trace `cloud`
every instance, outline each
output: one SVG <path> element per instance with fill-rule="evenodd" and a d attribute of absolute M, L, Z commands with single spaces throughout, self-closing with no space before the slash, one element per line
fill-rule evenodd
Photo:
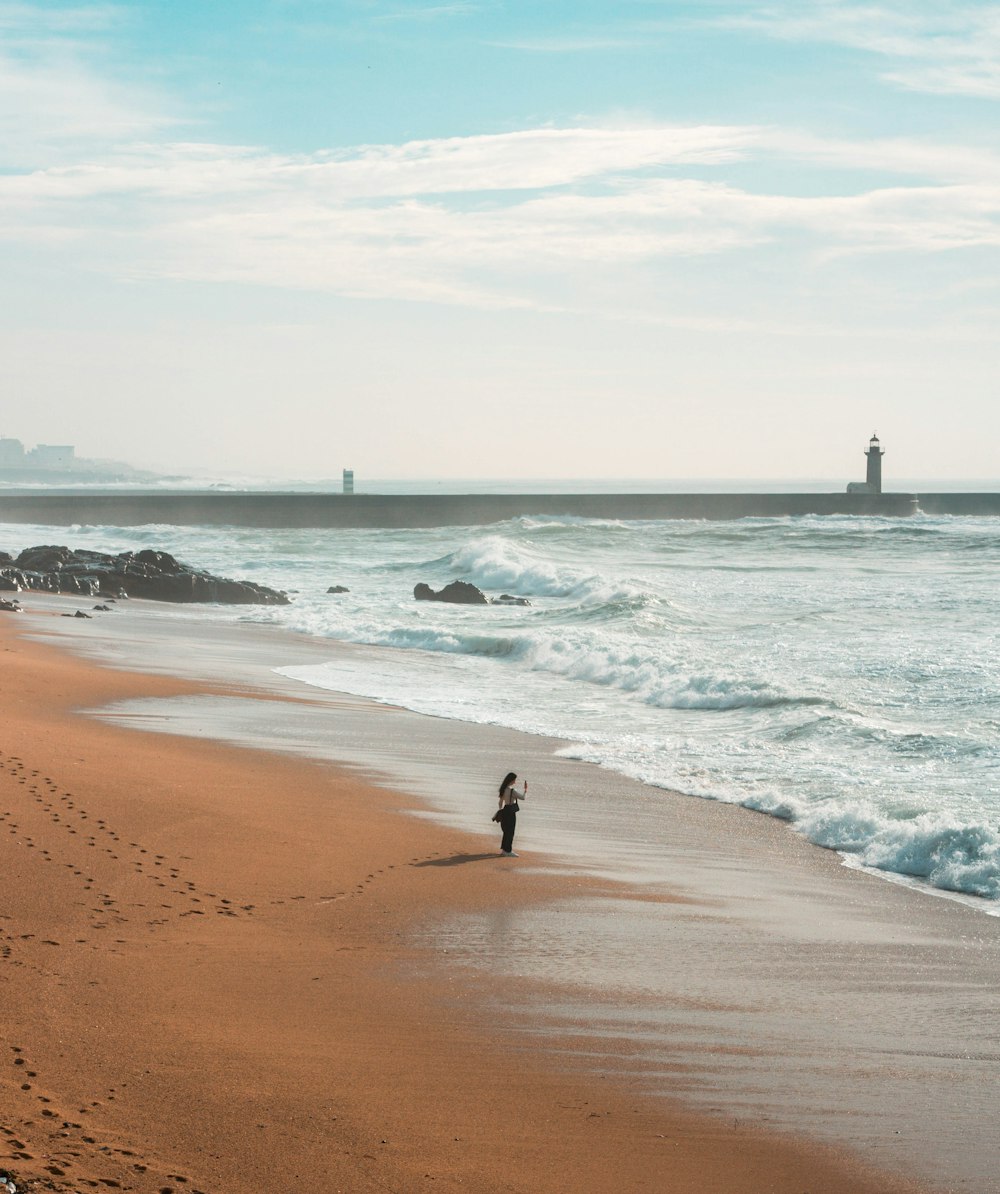
<path fill-rule="evenodd" d="M 290 157 L 251 148 L 189 143 L 132 145 L 90 162 L 0 177 L 0 199 L 7 213 L 0 235 L 77 252 L 81 263 L 125 277 L 187 279 L 321 290 L 348 296 L 387 297 L 481 306 L 561 306 L 580 279 L 624 277 L 632 267 L 776 246 L 814 263 L 836 256 L 892 252 L 914 254 L 1000 247 L 1000 160 L 984 151 L 951 157 L 945 147 L 898 141 L 855 144 L 754 127 L 550 129 L 374 146 Z M 796 195 L 752 190 L 712 176 L 738 162 L 745 167 L 775 159 L 815 165 L 913 172 L 920 184 L 874 185 L 849 194 Z M 922 181 L 937 172 L 947 180 Z"/>
<path fill-rule="evenodd" d="M 480 6 L 472 3 L 449 3 L 435 5 L 421 4 L 408 8 L 401 8 L 375 16 L 375 20 L 384 23 L 414 21 L 423 22 L 469 16 L 479 11 Z"/>
<path fill-rule="evenodd" d="M 164 113 L 163 101 L 149 88 L 130 82 L 117 82 L 94 63 L 106 55 L 101 39 L 92 37 L 125 20 L 122 10 L 109 5 L 72 8 L 52 8 L 0 3 L 0 161 L 5 166 L 23 166 L 90 153 L 98 145 L 110 147 L 136 136 L 160 131 L 177 121 Z"/>
<path fill-rule="evenodd" d="M 171 122 L 126 99 L 124 91 L 95 80 L 92 74 L 70 56 L 46 55 L 46 61 L 28 65 L 0 49 L 0 156 L 7 166 L 24 165 L 50 160 L 53 154 L 85 154 L 96 142 L 111 145 L 124 139 L 165 127 Z"/>
<path fill-rule="evenodd" d="M 794 130 L 772 130 L 759 140 L 763 151 L 771 150 L 783 159 L 823 167 L 868 172 L 885 176 L 912 177 L 935 182 L 981 182 L 1000 179 L 1000 154 L 988 149 L 904 137 L 857 140 L 820 137 Z"/>
<path fill-rule="evenodd" d="M 7 36 L 14 34 L 20 37 L 35 37 L 104 31 L 126 20 L 125 10 L 119 6 L 110 4 L 95 4 L 83 6 L 55 8 L 23 3 L 0 3 L 0 33 Z"/>
<path fill-rule="evenodd" d="M 647 169 L 721 164 L 743 159 L 762 134 L 754 128 L 715 126 L 620 129 L 589 128 L 537 129 L 500 134 L 413 141 L 398 145 L 370 145 L 298 156 L 278 155 L 256 148 L 195 143 L 139 143 L 117 148 L 96 160 L 37 170 L 0 178 L 0 192 L 10 197 L 41 201 L 143 193 L 162 197 L 209 196 L 222 203 L 229 196 L 249 196 L 262 192 L 313 197 L 324 205 L 401 197 L 539 190 L 578 185 Z"/>
<path fill-rule="evenodd" d="M 893 63 L 881 77 L 903 88 L 941 94 L 956 94 L 992 99 L 1000 99 L 1000 5 L 938 2 L 932 6 L 915 0 L 905 5 L 878 5 L 823 1 L 806 7 L 800 4 L 763 7 L 744 15 L 719 18 L 710 23 L 736 28 L 755 30 L 782 40 L 836 44 L 876 55 Z"/>

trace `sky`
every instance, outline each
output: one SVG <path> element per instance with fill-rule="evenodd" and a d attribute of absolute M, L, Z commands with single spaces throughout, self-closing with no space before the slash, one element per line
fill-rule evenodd
<path fill-rule="evenodd" d="M 884 478 L 1000 479 L 1000 4 L 914 0 L 903 3 L 597 0 L 167 0 L 82 4 L 0 0 L 0 434 L 165 471 L 297 479 L 338 476 L 348 466 L 361 478 L 826 478 L 862 481 L 869 435 L 882 438 Z"/>

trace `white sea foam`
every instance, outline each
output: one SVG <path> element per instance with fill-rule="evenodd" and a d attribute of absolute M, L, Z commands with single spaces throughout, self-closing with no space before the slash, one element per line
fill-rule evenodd
<path fill-rule="evenodd" d="M 798 822 L 802 831 L 817 844 L 853 854 L 864 866 L 924 880 L 935 888 L 976 895 L 993 900 L 1000 898 L 1000 834 L 996 826 L 983 823 L 964 823 L 954 815 L 942 813 L 924 813 L 908 819 L 890 819 L 875 807 L 847 805 L 827 813 L 804 808 Z"/>
<path fill-rule="evenodd" d="M 519 595 L 561 597 L 598 605 L 644 595 L 641 587 L 617 579 L 610 580 L 580 566 L 581 561 L 572 566 L 543 559 L 499 536 L 489 536 L 470 543 L 454 553 L 447 562 L 455 574 L 486 590 L 509 590 Z"/>

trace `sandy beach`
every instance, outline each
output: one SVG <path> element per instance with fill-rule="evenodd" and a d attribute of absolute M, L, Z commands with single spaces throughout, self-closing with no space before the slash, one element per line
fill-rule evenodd
<path fill-rule="evenodd" d="M 70 604 L 53 599 L 0 621 L 4 701 L 0 767 L 0 989 L 5 1027 L 0 1086 L 0 1163 L 22 1188 L 228 1194 L 273 1191 L 649 1191 L 816 1194 L 990 1189 L 988 1156 L 966 1171 L 943 1162 L 988 1140 L 998 1047 L 984 1035 L 997 965 L 997 920 L 848 870 L 774 823 L 744 811 L 680 798 L 668 805 L 677 852 L 675 890 L 635 888 L 559 859 L 499 860 L 487 825 L 477 834 L 429 797 L 436 783 L 398 745 L 421 719 L 378 708 L 321 701 L 302 686 L 255 678 L 253 657 L 227 656 L 231 684 L 168 673 L 170 630 L 150 650 L 143 673 L 85 658 L 90 624 L 60 621 Z M 568 922 L 594 942 L 614 915 L 640 912 L 655 907 L 645 944 L 693 985 L 671 998 L 647 990 L 612 956 L 601 994 L 544 962 Z M 189 710 L 253 706 L 276 725 L 282 716 L 321 717 L 330 731 L 329 759 L 239 743 L 207 718 L 198 731 L 157 732 L 127 710 L 177 701 Z M 749 962 L 771 921 L 769 971 L 783 986 L 787 1036 L 728 1102 L 703 1075 L 738 1073 L 741 1055 L 765 1057 L 758 1038 L 738 1036 L 748 994 L 761 982 Z M 846 1042 L 859 1037 L 858 1010 L 883 997 L 899 1017 L 866 1024 L 860 1046 L 874 1083 L 881 1079 L 875 1039 L 900 1046 L 887 1063 L 900 1083 L 931 1084 L 926 1105 L 879 1118 L 857 1094 Z M 759 831 L 786 876 L 772 903 L 753 895 L 754 934 L 712 881 L 752 870 L 741 843 Z M 463 784 L 478 758 L 490 776 L 512 738 L 464 727 Z M 714 871 L 685 847 L 685 819 L 710 819 L 720 845 Z M 948 990 L 949 941 L 978 959 Z M 658 1023 L 658 1052 L 641 1047 L 630 1014 Z M 813 997 L 831 984 L 819 967 L 841 974 L 836 1011 Z M 697 1021 L 700 1078 L 679 1038 Z M 583 765 L 552 758 L 547 786 Z M 953 1125 L 939 1150 L 927 1136 L 935 1117 Z M 964 1050 L 980 1069 L 951 1078 Z M 797 867 L 823 878 L 806 897 Z M 854 1135 L 825 1130 L 825 1120 L 855 1123 Z M 806 1048 L 796 1026 L 813 1022 L 816 1040 Z M 524 926 L 509 951 L 502 926 Z M 548 808 L 550 833 L 566 806 Z M 79 634 L 81 651 L 56 641 Z M 848 980 L 845 948 L 859 965 Z M 898 1145 L 904 1121 L 914 1136 Z"/>

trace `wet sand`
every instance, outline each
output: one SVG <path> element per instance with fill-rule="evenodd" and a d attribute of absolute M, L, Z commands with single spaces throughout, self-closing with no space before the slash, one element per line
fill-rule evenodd
<path fill-rule="evenodd" d="M 113 669 L 33 638 L 43 629 L 107 660 L 110 649 L 92 624 L 58 619 L 67 603 L 49 598 L 34 615 L 0 620 L 4 715 L 0 760 L 0 863 L 4 877 L 0 954 L 5 1058 L 0 1058 L 0 1166 L 55 1189 L 220 1192 L 373 1190 L 849 1192 L 996 1188 L 951 1164 L 951 1154 L 988 1149 L 996 1062 L 985 1034 L 998 937 L 994 919 L 851 872 L 760 816 L 678 797 L 665 801 L 674 883 L 649 882 L 645 844 L 622 835 L 616 864 L 603 873 L 582 813 L 588 791 L 613 782 L 625 822 L 637 786 L 552 755 L 552 744 L 533 739 L 532 777 L 549 798 L 518 832 L 528 847 L 517 861 L 496 858 L 494 836 L 457 812 L 475 775 L 530 747 L 517 735 L 436 721 L 317 694 L 261 671 L 261 641 L 239 652 L 220 631 L 216 656 L 185 656 L 176 622 L 142 630 L 140 606 L 117 622 L 123 662 L 145 653 L 149 675 Z M 930 1084 L 938 1124 L 953 1121 L 938 1148 L 906 1106 L 910 1082 Z M 875 1112 L 859 1091 L 880 1089 L 886 1066 L 899 1084 L 891 1106 Z M 315 646 L 272 638 L 283 663 Z M 580 848 L 542 853 L 563 826 Z M 911 1039 L 927 1046 L 915 1067 Z"/>

